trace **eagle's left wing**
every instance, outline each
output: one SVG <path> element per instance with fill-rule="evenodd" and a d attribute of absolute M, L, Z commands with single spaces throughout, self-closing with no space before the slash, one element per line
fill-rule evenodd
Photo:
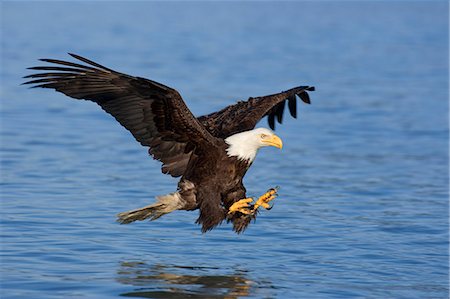
<path fill-rule="evenodd" d="M 225 138 L 234 134 L 253 129 L 256 125 L 263 117 L 268 116 L 269 125 L 273 130 L 275 127 L 275 117 L 279 123 L 281 123 L 285 107 L 287 101 L 290 113 L 295 119 L 297 116 L 297 96 L 305 103 L 310 104 L 310 99 L 307 91 L 314 91 L 316 88 L 309 86 L 299 86 L 280 93 L 261 97 L 250 98 L 246 101 L 241 101 L 233 105 L 228 106 L 221 110 L 198 118 L 199 121 L 216 137 Z"/>

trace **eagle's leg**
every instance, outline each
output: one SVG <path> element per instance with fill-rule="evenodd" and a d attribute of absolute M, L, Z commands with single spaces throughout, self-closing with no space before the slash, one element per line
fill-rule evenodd
<path fill-rule="evenodd" d="M 250 209 L 250 204 L 253 200 L 253 198 L 244 198 L 246 199 L 242 199 L 232 204 L 229 209 L 228 214 L 232 214 L 238 212 L 247 215 L 253 214 L 253 210 Z"/>
<path fill-rule="evenodd" d="M 242 199 L 232 204 L 229 209 L 228 212 L 229 215 L 234 213 L 239 212 L 246 215 L 255 215 L 259 207 L 262 207 L 268 210 L 270 210 L 272 207 L 268 204 L 278 196 L 277 192 L 279 189 L 278 185 L 277 187 L 269 189 L 266 193 L 259 197 L 253 205 L 251 203 L 255 199 L 249 198 Z"/>
<path fill-rule="evenodd" d="M 233 228 L 236 233 L 242 233 L 246 229 L 250 222 L 256 218 L 258 211 L 259 207 L 263 207 L 267 209 L 271 209 L 270 202 L 277 197 L 277 192 L 279 187 L 270 189 L 256 200 L 252 198 L 247 198 L 239 200 L 233 203 L 228 210 L 227 217 L 226 217 L 228 222 L 231 221 L 233 222 Z M 230 201 L 237 197 L 238 198 L 239 194 L 231 194 Z M 239 195 L 245 194 L 245 192 Z"/>
<path fill-rule="evenodd" d="M 266 193 L 259 197 L 255 204 L 254 203 L 253 211 L 255 211 L 261 206 L 268 210 L 269 210 L 272 208 L 269 204 L 269 202 L 275 199 L 278 195 L 277 193 L 279 189 L 278 185 L 277 187 L 269 189 Z"/>

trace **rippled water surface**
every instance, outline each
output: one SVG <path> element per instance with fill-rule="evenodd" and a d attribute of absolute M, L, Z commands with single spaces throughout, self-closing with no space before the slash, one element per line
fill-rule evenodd
<path fill-rule="evenodd" d="M 1 298 L 113 298 L 118 296 L 153 298 L 448 298 L 448 6 L 447 2 L 299 2 L 221 3 L 191 2 L 2 2 L 1 186 Z M 175 212 L 155 222 L 119 226 L 115 221 L 115 213 L 149 204 L 154 196 L 174 191 L 177 181 L 160 173 L 160 164 L 148 158 L 146 152 L 128 133 L 93 103 L 72 100 L 50 90 L 28 89 L 20 85 L 28 67 L 37 64 L 36 58 L 68 59 L 66 52 L 78 53 L 123 72 L 146 77 L 177 88 L 196 115 L 211 112 L 240 99 L 273 93 L 299 85 L 316 85 L 317 91 L 311 94 L 313 105 L 301 105 L 299 120 L 286 119 L 276 130 L 285 142 L 284 150 L 262 149 L 245 180 L 249 195 L 257 196 L 274 185 L 281 185 L 280 195 L 272 211 L 264 211 L 243 235 L 235 235 L 226 224 L 204 235 L 194 223 L 198 212 Z"/>

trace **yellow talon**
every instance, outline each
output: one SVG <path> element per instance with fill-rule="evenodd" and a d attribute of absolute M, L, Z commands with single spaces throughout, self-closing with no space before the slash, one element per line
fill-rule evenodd
<path fill-rule="evenodd" d="M 240 212 L 247 215 L 252 214 L 252 210 L 248 209 L 250 207 L 249 203 L 253 201 L 253 198 L 245 198 L 247 199 L 242 199 L 234 203 L 233 204 L 229 209 L 228 214 L 234 213 L 236 212 Z"/>
<path fill-rule="evenodd" d="M 231 213 L 239 212 L 246 215 L 251 215 L 256 213 L 257 209 L 261 206 L 266 209 L 270 209 L 271 207 L 268 203 L 273 200 L 278 196 L 277 193 L 279 187 L 269 189 L 266 193 L 259 197 L 255 203 L 252 208 L 250 204 L 254 199 L 250 198 L 242 199 L 232 204 L 229 209 L 228 214 L 233 214 Z"/>
<path fill-rule="evenodd" d="M 277 188 L 273 188 L 268 190 L 266 193 L 259 197 L 259 198 L 255 204 L 254 206 L 254 210 L 255 210 L 261 206 L 265 208 L 265 209 L 269 209 L 270 207 L 270 205 L 268 203 L 276 198 L 277 196 L 278 186 Z"/>

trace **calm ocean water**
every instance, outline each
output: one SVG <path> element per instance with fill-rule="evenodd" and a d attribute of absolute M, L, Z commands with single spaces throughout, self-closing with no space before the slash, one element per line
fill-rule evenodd
<path fill-rule="evenodd" d="M 147 298 L 448 298 L 449 245 L 448 212 L 448 7 L 447 1 L 351 2 L 170 3 L 150 2 L 35 2 L 7 1 L 1 3 L 2 46 L 1 143 L 1 298 L 112 298 L 121 296 Z M 177 212 L 155 221 L 122 226 L 115 223 L 115 213 L 149 204 L 154 196 L 174 191 L 177 180 L 160 174 L 160 164 L 151 160 L 131 135 L 93 103 L 73 100 L 49 90 L 28 89 L 18 84 L 40 57 L 68 59 L 66 52 L 74 52 L 126 73 L 147 77 L 178 89 L 195 114 L 209 113 L 240 99 L 273 93 L 299 85 L 316 85 L 317 91 L 311 94 L 313 105 L 300 105 L 299 120 L 286 119 L 276 130 L 285 142 L 284 150 L 262 149 L 245 181 L 249 194 L 256 196 L 278 184 L 282 188 L 273 210 L 263 212 L 243 235 L 235 235 L 228 224 L 204 235 L 194 223 L 198 212 Z"/>

